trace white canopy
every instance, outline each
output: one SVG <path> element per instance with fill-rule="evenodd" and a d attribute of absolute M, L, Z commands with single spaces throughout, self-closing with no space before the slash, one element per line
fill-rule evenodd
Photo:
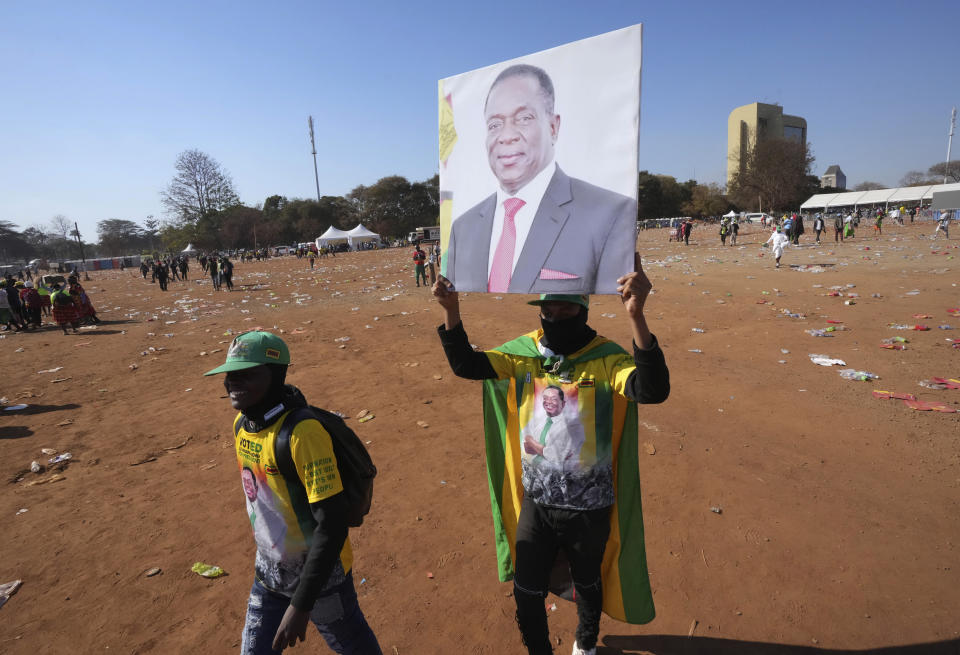
<path fill-rule="evenodd" d="M 193 253 L 198 251 L 191 245 L 193 244 L 188 244 L 188 246 L 181 252 L 184 253 Z"/>
<path fill-rule="evenodd" d="M 377 238 L 380 236 L 366 228 L 361 224 L 359 222 L 357 226 L 346 233 L 350 237 L 355 240 L 367 240 Z"/>
<path fill-rule="evenodd" d="M 331 243 L 347 241 L 349 237 L 348 233 L 331 226 L 331 227 L 320 236 L 316 238 L 315 242 L 318 247 L 324 246 Z"/>
<path fill-rule="evenodd" d="M 723 215 L 724 218 L 732 218 L 737 216 L 737 213 L 732 210 L 727 214 Z"/>
<path fill-rule="evenodd" d="M 815 194 L 801 205 L 801 210 L 825 208 L 855 207 L 860 205 L 902 203 L 923 201 L 927 202 L 931 200 L 935 192 L 947 191 L 956 189 L 960 189 L 960 183 L 926 186 L 892 188 L 866 191 L 856 191 L 834 194 Z"/>

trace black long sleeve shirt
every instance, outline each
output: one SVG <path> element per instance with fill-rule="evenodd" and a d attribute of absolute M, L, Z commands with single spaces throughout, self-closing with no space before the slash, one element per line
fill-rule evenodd
<path fill-rule="evenodd" d="M 629 374 L 624 394 L 629 399 L 642 404 L 656 404 L 666 400 L 670 391 L 669 373 L 664 356 L 655 335 L 652 335 L 652 345 L 648 350 L 642 350 L 633 343 L 633 355 L 635 370 Z M 497 378 L 497 375 L 486 354 L 487 353 L 473 351 L 462 323 L 447 331 L 442 323 L 438 328 L 438 333 L 452 371 L 459 377 L 477 380 Z"/>

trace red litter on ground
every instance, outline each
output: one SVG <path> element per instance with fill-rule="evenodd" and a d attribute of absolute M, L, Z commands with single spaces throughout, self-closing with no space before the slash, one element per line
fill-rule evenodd
<path fill-rule="evenodd" d="M 930 379 L 939 384 L 943 384 L 947 389 L 960 389 L 960 380 L 956 379 L 947 379 L 935 377 Z"/>
<path fill-rule="evenodd" d="M 928 326 L 919 324 L 918 325 L 914 325 L 911 329 L 915 331 L 929 331 L 930 329 Z"/>
<path fill-rule="evenodd" d="M 429 579 L 434 579 L 434 575 L 433 573 L 428 571 L 425 576 Z"/>
<path fill-rule="evenodd" d="M 914 395 L 906 393 L 895 392 L 879 390 L 874 390 L 872 393 L 873 397 L 879 399 L 895 399 L 916 401 L 916 397 Z"/>
<path fill-rule="evenodd" d="M 957 410 L 947 406 L 946 404 L 934 401 L 904 400 L 905 405 L 912 409 L 920 411 L 934 411 L 944 413 L 956 413 Z"/>
<path fill-rule="evenodd" d="M 829 320 L 825 321 L 829 324 L 841 324 L 844 322 L 843 321 L 827 319 Z"/>

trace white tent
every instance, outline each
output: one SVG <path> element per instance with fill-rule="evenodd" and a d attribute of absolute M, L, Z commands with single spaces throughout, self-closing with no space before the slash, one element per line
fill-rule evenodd
<path fill-rule="evenodd" d="M 331 226 L 330 228 L 320 236 L 316 238 L 315 243 L 318 248 L 326 246 L 330 244 L 348 241 L 349 237 L 348 233 Z"/>
<path fill-rule="evenodd" d="M 356 227 L 345 233 L 348 235 L 348 242 L 353 249 L 355 243 L 375 240 L 379 239 L 379 235 L 365 228 L 362 224 L 358 223 Z"/>
<path fill-rule="evenodd" d="M 188 244 L 188 245 L 182 252 L 182 253 L 191 254 L 197 252 L 199 252 L 191 245 L 193 244 Z"/>
<path fill-rule="evenodd" d="M 732 210 L 727 214 L 723 215 L 724 218 L 733 218 L 737 216 L 737 213 Z"/>
<path fill-rule="evenodd" d="M 932 199 L 933 193 L 960 189 L 960 183 L 926 186 L 893 188 L 865 191 L 856 191 L 833 194 L 815 194 L 801 205 L 801 210 L 817 209 L 822 208 L 826 210 L 845 207 L 855 207 L 864 205 L 883 204 L 887 206 L 922 201 L 928 204 Z"/>

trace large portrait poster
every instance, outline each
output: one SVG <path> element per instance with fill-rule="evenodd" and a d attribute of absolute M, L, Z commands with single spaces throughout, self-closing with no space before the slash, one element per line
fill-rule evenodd
<path fill-rule="evenodd" d="M 633 26 L 440 80 L 439 103 L 441 270 L 458 291 L 486 291 L 498 293 L 616 294 L 617 278 L 633 270 L 636 233 L 639 116 L 642 25 Z"/>

